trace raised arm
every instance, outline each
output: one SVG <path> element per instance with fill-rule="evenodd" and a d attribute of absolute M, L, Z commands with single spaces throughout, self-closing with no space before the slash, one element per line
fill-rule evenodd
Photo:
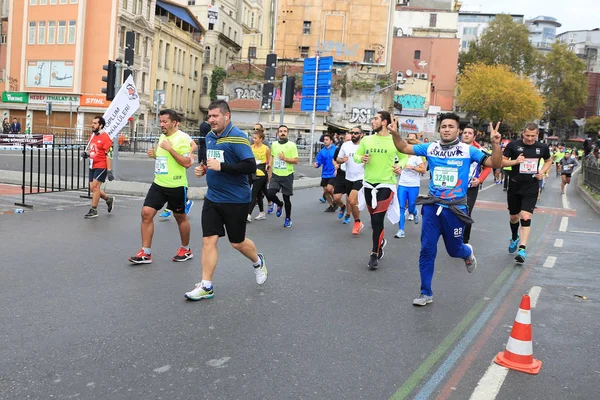
<path fill-rule="evenodd" d="M 498 130 L 502 122 L 497 122 L 495 129 L 494 128 L 492 122 L 490 122 L 490 139 L 492 143 L 492 156 L 485 159 L 484 166 L 492 168 L 501 168 L 503 164 L 503 159 L 502 150 L 500 146 L 501 140 L 501 136 Z"/>
<path fill-rule="evenodd" d="M 392 115 L 392 120 L 390 124 L 389 124 L 387 128 L 393 138 L 394 144 L 397 150 L 402 153 L 410 155 L 415 155 L 414 151 L 413 146 L 404 141 L 401 137 L 398 130 L 398 126 L 397 119 Z"/>

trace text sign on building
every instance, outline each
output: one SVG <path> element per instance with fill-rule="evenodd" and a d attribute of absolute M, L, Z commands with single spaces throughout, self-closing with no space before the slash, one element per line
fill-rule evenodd
<path fill-rule="evenodd" d="M 18 92 L 3 92 L 2 95 L 2 101 L 6 103 L 23 103 L 27 104 L 29 100 L 29 95 L 28 93 Z"/>
<path fill-rule="evenodd" d="M 107 101 L 105 95 L 81 95 L 80 100 L 80 105 L 86 107 L 107 107 L 110 105 L 110 101 Z"/>
<path fill-rule="evenodd" d="M 211 24 L 216 24 L 218 19 L 218 15 L 219 9 L 217 5 L 208 5 L 208 23 Z"/>
<path fill-rule="evenodd" d="M 69 105 L 71 104 L 76 105 L 80 105 L 80 97 L 77 95 L 60 95 L 38 94 L 29 94 L 29 104 L 45 104 L 49 102 L 53 103 L 53 105 Z"/>

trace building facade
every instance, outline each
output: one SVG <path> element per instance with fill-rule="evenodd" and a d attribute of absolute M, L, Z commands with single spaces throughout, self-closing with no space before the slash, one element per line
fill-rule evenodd
<path fill-rule="evenodd" d="M 526 21 L 526 24 L 529 30 L 529 40 L 534 47 L 543 53 L 550 51 L 552 46 L 556 40 L 556 29 L 562 26 L 555 18 L 547 16 L 540 16 Z"/>
<path fill-rule="evenodd" d="M 483 13 L 477 12 L 461 11 L 458 15 L 458 36 L 460 40 L 460 52 L 468 52 L 471 43 L 475 43 L 482 35 L 485 30 L 498 14 Z M 520 24 L 524 23 L 524 15 L 516 14 L 510 14 L 514 22 Z"/>
<path fill-rule="evenodd" d="M 556 39 L 562 43 L 566 44 L 570 50 L 576 54 L 580 58 L 586 62 L 588 72 L 600 72 L 600 59 L 599 55 L 600 49 L 600 29 L 595 29 L 593 30 L 571 31 L 564 32 L 558 35 Z"/>

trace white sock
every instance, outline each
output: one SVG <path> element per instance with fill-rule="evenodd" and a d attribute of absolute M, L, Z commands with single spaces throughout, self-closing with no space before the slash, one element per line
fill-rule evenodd
<path fill-rule="evenodd" d="M 207 289 L 211 289 L 212 287 L 212 281 L 204 280 L 201 281 L 201 286 Z"/>
<path fill-rule="evenodd" d="M 186 250 L 190 250 L 190 247 L 188 246 L 181 246 Z"/>
<path fill-rule="evenodd" d="M 262 264 L 262 262 L 260 257 L 259 256 L 257 261 L 253 263 L 253 267 L 256 268 L 260 267 Z"/>
<path fill-rule="evenodd" d="M 151 253 L 151 248 L 148 248 L 142 247 L 142 249 L 146 254 L 150 255 Z"/>

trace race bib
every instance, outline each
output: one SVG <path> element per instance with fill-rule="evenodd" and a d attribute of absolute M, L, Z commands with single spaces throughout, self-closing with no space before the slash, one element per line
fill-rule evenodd
<path fill-rule="evenodd" d="M 433 182 L 435 187 L 442 188 L 454 188 L 458 181 L 458 169 L 451 167 L 435 167 L 433 175 Z"/>
<path fill-rule="evenodd" d="M 277 158 L 275 159 L 274 160 L 274 168 L 279 169 L 285 169 L 287 168 L 287 164 L 285 161 L 278 158 Z"/>
<path fill-rule="evenodd" d="M 567 172 L 571 171 L 572 165 L 573 164 L 566 164 L 564 165 L 563 166 L 563 171 Z"/>
<path fill-rule="evenodd" d="M 89 168 L 92 169 L 93 169 L 93 164 L 94 160 L 91 158 L 89 158 Z"/>
<path fill-rule="evenodd" d="M 523 174 L 537 174 L 538 172 L 539 159 L 525 159 L 523 163 L 520 164 L 520 168 L 519 172 Z"/>
<path fill-rule="evenodd" d="M 224 154 L 223 150 L 217 150 L 211 149 L 213 150 L 207 150 L 207 158 L 211 158 L 215 159 L 219 162 L 223 163 L 225 162 L 224 158 Z"/>
<path fill-rule="evenodd" d="M 158 175 L 168 174 L 168 168 L 167 157 L 163 156 L 160 156 L 155 158 L 155 174 Z"/>

